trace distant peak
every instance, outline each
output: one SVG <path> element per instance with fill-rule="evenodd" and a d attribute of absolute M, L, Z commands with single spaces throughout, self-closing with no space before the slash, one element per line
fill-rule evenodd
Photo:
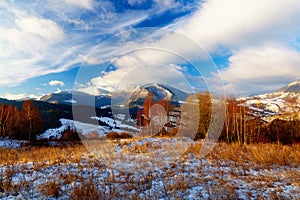
<path fill-rule="evenodd" d="M 288 83 L 288 87 L 290 87 L 296 85 L 300 85 L 300 80 L 295 80 L 297 81 L 294 81 L 289 84 Z"/>
<path fill-rule="evenodd" d="M 294 81 L 290 83 L 286 86 L 280 89 L 279 92 L 291 92 L 300 93 L 300 80 L 295 80 L 297 81 Z"/>

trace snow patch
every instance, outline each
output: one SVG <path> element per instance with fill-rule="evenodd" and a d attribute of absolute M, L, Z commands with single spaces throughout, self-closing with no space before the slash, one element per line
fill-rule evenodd
<path fill-rule="evenodd" d="M 96 119 L 94 120 L 100 121 L 106 124 L 110 127 L 112 128 L 123 129 L 127 129 L 132 131 L 136 131 L 137 132 L 141 130 L 137 128 L 126 124 L 122 123 L 123 120 L 125 120 L 125 115 L 120 114 L 115 117 L 122 120 L 116 120 L 109 117 L 91 117 L 91 119 Z"/>
<path fill-rule="evenodd" d="M 61 125 L 62 123 L 61 127 L 57 128 L 50 129 L 46 130 L 43 134 L 37 136 L 37 139 L 60 139 L 62 136 L 63 132 L 67 130 L 69 128 L 74 131 L 76 131 L 81 134 L 85 135 L 93 132 L 97 132 L 99 137 L 103 137 L 105 134 L 106 133 L 110 131 L 108 128 L 96 125 L 84 123 L 68 119 L 60 119 Z"/>
<path fill-rule="evenodd" d="M 68 99 L 70 100 L 63 100 L 68 103 L 75 104 L 77 103 L 77 101 L 73 99 Z"/>
<path fill-rule="evenodd" d="M 0 147 L 9 148 L 17 148 L 21 147 L 22 144 L 27 142 L 23 141 L 17 140 L 4 139 L 0 139 Z"/>

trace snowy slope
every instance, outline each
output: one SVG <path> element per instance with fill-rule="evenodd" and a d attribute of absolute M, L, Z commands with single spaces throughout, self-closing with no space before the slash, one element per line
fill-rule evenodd
<path fill-rule="evenodd" d="M 155 100 L 160 100 L 165 99 L 171 101 L 182 101 L 186 99 L 188 95 L 188 94 L 178 89 L 168 86 L 157 84 L 149 84 L 144 86 L 136 88 L 132 96 L 143 94 L 147 95 L 148 93 L 152 93 L 154 96 Z"/>
<path fill-rule="evenodd" d="M 291 113 L 300 112 L 300 81 L 295 81 L 291 83 L 275 92 L 258 95 L 250 97 L 243 97 L 238 99 L 241 103 L 241 105 L 245 105 L 252 110 L 254 115 L 259 116 L 265 118 L 281 115 L 283 115 Z"/>
<path fill-rule="evenodd" d="M 111 128 L 124 129 L 137 132 L 139 131 L 139 129 L 130 125 L 126 124 L 122 121 L 121 120 L 113 119 L 109 117 L 91 117 L 91 118 L 104 123 Z M 125 120 L 125 116 L 120 114 L 119 113 L 120 118 Z"/>
<path fill-rule="evenodd" d="M 51 129 L 46 130 L 43 134 L 37 136 L 37 139 L 58 139 L 62 137 L 63 132 L 67 130 L 69 128 L 72 130 L 84 135 L 87 134 L 94 132 L 97 132 L 99 137 L 104 136 L 105 133 L 110 131 L 109 130 L 109 129 L 104 127 L 91 124 L 88 124 L 80 122 L 67 119 L 60 119 L 61 125 L 62 123 L 61 127 L 57 128 Z"/>
<path fill-rule="evenodd" d="M 63 136 L 63 132 L 67 130 L 69 128 L 74 131 L 76 131 L 80 134 L 85 135 L 97 132 L 98 136 L 99 137 L 103 137 L 107 134 L 105 133 L 112 131 L 117 132 L 121 132 L 125 130 L 129 130 L 131 131 L 138 132 L 139 130 L 138 128 L 125 124 L 120 120 L 115 120 L 111 118 L 107 117 L 91 117 L 91 118 L 105 123 L 108 126 L 101 126 L 93 124 L 89 124 L 76 121 L 68 119 L 60 119 L 61 125 L 62 123 L 61 127 L 46 130 L 44 133 L 37 136 L 37 139 L 59 139 Z M 123 119 L 123 116 L 119 116 L 119 118 Z"/>

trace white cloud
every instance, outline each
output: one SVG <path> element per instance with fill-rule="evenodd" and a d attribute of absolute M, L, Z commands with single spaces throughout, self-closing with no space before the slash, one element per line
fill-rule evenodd
<path fill-rule="evenodd" d="M 220 70 L 226 86 L 227 91 L 230 93 L 241 94 L 258 93 L 275 90 L 287 83 L 297 79 L 300 75 L 300 52 L 281 46 L 263 46 L 265 47 L 253 48 L 246 48 L 234 53 L 229 59 L 229 65 L 227 68 Z"/>
<path fill-rule="evenodd" d="M 96 95 L 100 93 L 97 92 L 103 89 L 112 92 L 119 90 L 123 90 L 136 85 L 143 85 L 153 83 L 158 83 L 171 86 L 182 90 L 191 92 L 193 90 L 184 73 L 183 72 L 187 68 L 175 65 L 170 65 L 155 63 L 144 62 L 143 60 L 139 60 L 135 55 L 125 55 L 114 61 L 114 65 L 119 69 L 112 71 L 106 72 L 101 76 L 93 78 L 82 88 L 82 85 L 77 87 L 80 91 Z"/>
<path fill-rule="evenodd" d="M 262 2 L 258 0 L 247 0 L 243 1 L 235 0 L 207 0 L 196 13 L 189 18 L 185 18 L 184 25 L 181 21 L 178 30 L 203 46 L 211 53 L 218 54 L 225 50 L 233 55 L 230 59 L 230 66 L 221 72 L 227 82 L 227 88 L 236 92 L 238 88 L 243 92 L 252 92 L 257 89 L 257 86 L 253 87 L 244 81 L 256 83 L 260 82 L 262 90 L 270 89 L 270 82 L 274 83 L 276 80 L 285 82 L 294 78 L 291 71 L 297 71 L 296 65 L 287 62 L 291 55 L 297 64 L 297 56 L 292 56 L 293 52 L 298 53 L 288 48 L 277 47 L 286 45 L 290 42 L 295 40 L 299 36 L 300 28 L 298 25 L 300 20 L 300 2 L 296 0 L 282 2 L 281 0 L 272 0 Z M 158 41 L 151 40 L 151 35 L 144 37 L 144 42 L 139 42 L 134 40 L 113 49 L 110 45 L 108 51 L 100 54 L 104 60 L 110 59 L 114 56 L 119 55 L 123 52 L 140 48 L 158 47 L 161 49 L 171 50 L 188 59 L 205 59 L 205 53 L 199 51 L 196 43 L 193 44 L 176 35 L 165 32 L 165 35 Z M 179 60 L 170 54 L 159 51 L 155 52 L 148 52 L 144 50 L 135 54 L 136 59 L 146 63 L 152 62 L 165 63 L 178 63 Z M 165 3 L 161 3 L 161 7 L 166 6 L 170 1 L 166 1 Z M 283 64 L 287 64 L 287 69 L 280 68 Z M 246 61 L 240 63 L 235 59 L 242 59 Z M 239 79 L 243 79 L 244 84 L 240 83 Z M 250 67 L 251 63 L 257 65 L 254 67 Z M 266 58 L 267 59 L 260 59 L 260 55 Z M 278 54 L 277 59 L 272 58 Z"/>
<path fill-rule="evenodd" d="M 230 48 L 239 48 L 242 46 L 254 45 L 264 43 L 271 41 L 284 42 L 295 39 L 298 35 L 300 30 L 299 24 L 300 18 L 300 1 L 296 0 L 283 1 L 281 0 L 270 0 L 266 1 L 254 0 L 207 0 L 202 4 L 200 9 L 190 18 L 186 20 L 186 25 L 179 27 L 180 31 L 186 34 L 196 41 L 205 46 L 210 52 L 215 51 L 220 45 Z"/>
<path fill-rule="evenodd" d="M 175 8 L 179 6 L 181 4 L 177 1 L 171 0 L 154 0 L 155 4 L 156 2 L 156 7 L 160 10 L 165 10 L 171 8 Z"/>
<path fill-rule="evenodd" d="M 4 93 L 3 98 L 11 100 L 17 100 L 29 98 L 32 99 L 38 99 L 41 97 L 34 94 L 29 94 L 29 95 L 24 93 L 16 94 L 8 93 Z"/>
<path fill-rule="evenodd" d="M 18 7 L 18 4 L 13 2 L 0 3 L 0 9 L 2 9 L 0 15 L 0 86 L 16 86 L 24 81 L 33 77 L 60 72 L 70 69 L 74 64 L 86 61 L 90 64 L 95 61 L 85 60 L 85 54 L 91 50 L 97 42 L 91 38 L 101 39 L 101 34 L 106 35 L 110 33 L 118 31 L 144 20 L 149 15 L 151 11 L 130 11 L 123 13 L 115 13 L 110 2 L 76 1 L 66 1 L 68 2 L 56 1 L 49 1 L 44 4 L 38 2 L 34 4 L 28 9 L 26 4 L 22 7 Z M 95 19 L 87 21 L 85 19 L 79 20 L 81 15 L 88 11 L 78 8 L 82 7 L 87 9 L 91 8 L 95 6 L 100 10 Z M 46 13 L 51 13 L 51 19 L 47 19 L 42 17 Z M 81 34 L 81 31 L 87 31 L 91 29 L 94 30 L 88 34 Z M 72 21 L 75 27 L 70 29 Z M 66 3 L 75 5 L 69 7 Z"/>
<path fill-rule="evenodd" d="M 140 5 L 146 1 L 147 0 L 128 0 L 128 4 L 132 6 L 136 5 Z"/>
<path fill-rule="evenodd" d="M 49 85 L 52 86 L 61 85 L 59 86 L 64 86 L 65 83 L 63 81 L 53 80 L 49 82 Z"/>
<path fill-rule="evenodd" d="M 93 8 L 93 0 L 65 0 L 66 3 L 72 5 L 77 6 L 81 8 L 86 8 L 84 9 L 92 10 Z"/>
<path fill-rule="evenodd" d="M 69 69 L 72 64 L 83 62 L 94 64 L 108 62 L 123 53 L 138 48 L 159 47 L 161 51 L 140 51 L 130 58 L 117 61 L 126 65 L 130 62 L 147 63 L 155 63 L 168 64 L 182 62 L 178 57 L 162 51 L 163 49 L 170 49 L 182 56 L 189 59 L 199 58 L 204 53 L 198 50 L 197 44 L 188 43 L 183 38 L 167 32 L 159 41 L 151 41 L 151 36 L 132 40 L 125 44 L 121 43 L 112 45 L 108 43 L 98 52 L 87 54 L 99 40 L 91 40 L 91 38 L 101 38 L 101 34 L 109 34 L 113 32 L 119 32 L 142 21 L 151 15 L 172 8 L 178 7 L 180 1 L 168 0 L 155 0 L 152 9 L 140 11 L 125 11 L 121 13 L 115 12 L 113 4 L 108 1 L 77 0 L 49 1 L 44 5 L 35 2 L 33 9 L 18 8 L 12 3 L 0 3 L 3 10 L 0 17 L 0 85 L 6 86 L 16 85 L 29 78 L 55 72 L 59 72 Z M 246 80 L 257 82 L 256 75 L 261 73 L 255 70 L 260 70 L 269 75 L 259 79 L 270 80 L 280 76 L 284 72 L 275 68 L 268 72 L 266 68 L 247 67 L 243 68 L 242 65 L 247 65 L 257 59 L 255 64 L 259 66 L 263 65 L 263 61 L 256 57 L 254 53 L 271 58 L 271 65 L 276 66 L 285 63 L 284 58 L 291 56 L 295 61 L 297 56 L 292 55 L 293 50 L 286 48 L 276 48 L 270 44 L 276 44 L 280 46 L 285 46 L 299 37 L 300 29 L 299 23 L 300 19 L 300 2 L 296 0 L 283 1 L 279 0 L 262 1 L 258 0 L 206 0 L 195 13 L 175 22 L 172 28 L 179 31 L 205 47 L 211 53 L 217 53 L 223 49 L 233 54 L 228 69 L 223 70 L 223 75 L 228 83 L 228 88 L 237 88 L 233 83 L 240 83 L 239 76 Z M 115 72 L 108 73 L 100 82 L 104 85 L 126 73 L 130 69 L 121 67 Z M 93 20 L 86 20 L 80 17 L 87 12 L 94 12 L 97 7 L 97 14 Z M 282 59 L 273 59 L 271 55 L 277 51 L 272 48 L 279 50 Z M 128 0 L 129 4 L 140 4 L 145 0 Z M 46 14 L 53 13 L 52 19 L 41 18 Z M 288 70 L 284 79 L 293 78 Z M 126 39 L 125 33 L 115 43 Z M 250 87 L 242 84 L 245 88 Z"/>
<path fill-rule="evenodd" d="M 194 85 L 197 89 L 202 88 L 203 80 L 202 78 L 211 77 L 210 72 L 218 70 L 211 61 L 210 58 L 200 46 L 191 40 L 180 34 L 175 34 L 167 30 L 162 30 L 156 31 L 152 29 L 141 29 L 143 30 L 122 33 L 111 40 L 106 40 L 90 52 L 84 59 L 87 64 L 92 63 L 102 63 L 108 60 L 118 68 L 113 71 L 107 72 L 102 76 L 94 78 L 84 87 L 79 88 L 81 91 L 93 94 L 97 94 L 99 88 L 112 91 L 123 85 L 125 87 L 132 84 L 141 85 L 149 83 L 159 83 L 169 85 L 185 91 L 191 92 Z M 187 70 L 186 66 L 194 66 L 194 74 Z M 83 69 L 80 74 L 85 74 Z M 201 76 L 195 72 L 196 70 Z M 122 84 L 118 82 L 122 80 Z M 99 75 L 99 72 L 94 73 Z M 81 83 L 83 81 L 77 80 Z M 80 75 L 76 78 L 80 78 Z M 196 80 L 197 78 L 202 80 Z M 190 84 L 194 84 L 192 87 Z"/>
<path fill-rule="evenodd" d="M 299 36 L 300 30 L 299 24 L 300 18 L 300 2 L 296 0 L 287 1 L 275 0 L 266 1 L 252 0 L 238 1 L 240 0 L 207 0 L 202 4 L 200 9 L 188 18 L 184 18 L 184 22 L 181 21 L 176 29 L 204 47 L 211 53 L 218 54 L 225 50 L 233 55 L 230 59 L 230 65 L 222 71 L 229 92 L 250 93 L 258 91 L 257 86 L 260 85 L 260 91 L 274 89 L 274 82 L 281 84 L 293 79 L 299 71 L 297 68 L 298 58 L 297 59 L 298 52 L 291 49 L 282 47 L 293 41 Z M 114 46 L 108 43 L 105 47 L 98 52 L 93 52 L 94 54 L 86 61 L 101 62 L 109 60 L 125 52 L 141 48 L 154 48 L 158 47 L 161 51 L 154 52 L 145 50 L 135 53 L 133 57 L 127 58 L 125 57 L 119 61 L 125 65 L 131 62 L 136 66 L 140 63 L 156 63 L 167 64 L 180 62 L 180 60 L 175 56 L 161 50 L 170 50 L 190 60 L 201 59 L 207 59 L 205 52 L 199 50 L 197 44 L 175 34 L 171 34 L 166 31 L 159 41 L 153 39 L 152 35 L 146 35 L 143 41 L 133 40 L 118 46 Z M 91 80 L 92 86 L 96 82 L 107 86 L 128 72 L 129 68 L 119 68 L 119 69 L 105 76 L 107 78 L 95 79 Z M 160 8 L 171 6 L 172 0 L 168 1 L 155 1 Z M 293 57 L 293 63 L 287 61 Z M 139 76 L 147 80 L 147 77 Z M 118 62 L 120 67 L 123 64 Z"/>
<path fill-rule="evenodd" d="M 64 39 L 64 32 L 55 21 L 44 19 L 34 15 L 31 15 L 26 12 L 18 10 L 16 8 L 9 6 L 5 6 L 3 12 L 9 16 L 13 16 L 12 19 L 10 24 L 0 24 L 0 47 L 5 53 L 0 55 L 0 63 L 1 61 L 0 70 L 0 85 L 6 85 L 13 86 L 17 85 L 23 81 L 32 77 L 39 76 L 61 70 L 51 66 L 50 62 L 56 59 L 56 53 L 58 53 L 62 50 L 57 50 L 55 53 L 51 52 L 53 46 L 63 41 Z"/>
<path fill-rule="evenodd" d="M 0 28 L 0 42 L 9 48 L 9 47 L 14 49 L 10 52 L 14 54 L 19 52 L 32 53 L 37 53 L 38 51 L 45 50 L 52 44 L 56 42 L 62 41 L 64 37 L 64 32 L 55 22 L 48 19 L 43 19 L 33 15 L 29 15 L 29 14 L 23 11 L 17 10 L 13 8 L 6 8 L 11 10 L 6 12 L 12 12 L 15 16 L 13 27 L 9 28 Z"/>

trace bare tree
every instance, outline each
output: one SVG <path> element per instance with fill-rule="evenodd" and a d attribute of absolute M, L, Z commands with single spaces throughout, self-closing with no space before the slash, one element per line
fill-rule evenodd
<path fill-rule="evenodd" d="M 41 114 L 38 109 L 31 100 L 28 100 L 23 103 L 22 108 L 21 114 L 24 120 L 24 124 L 23 122 L 25 134 L 27 135 L 29 140 L 33 140 L 35 139 L 35 135 L 39 133 L 42 129 L 43 125 L 43 121 L 41 117 Z"/>

